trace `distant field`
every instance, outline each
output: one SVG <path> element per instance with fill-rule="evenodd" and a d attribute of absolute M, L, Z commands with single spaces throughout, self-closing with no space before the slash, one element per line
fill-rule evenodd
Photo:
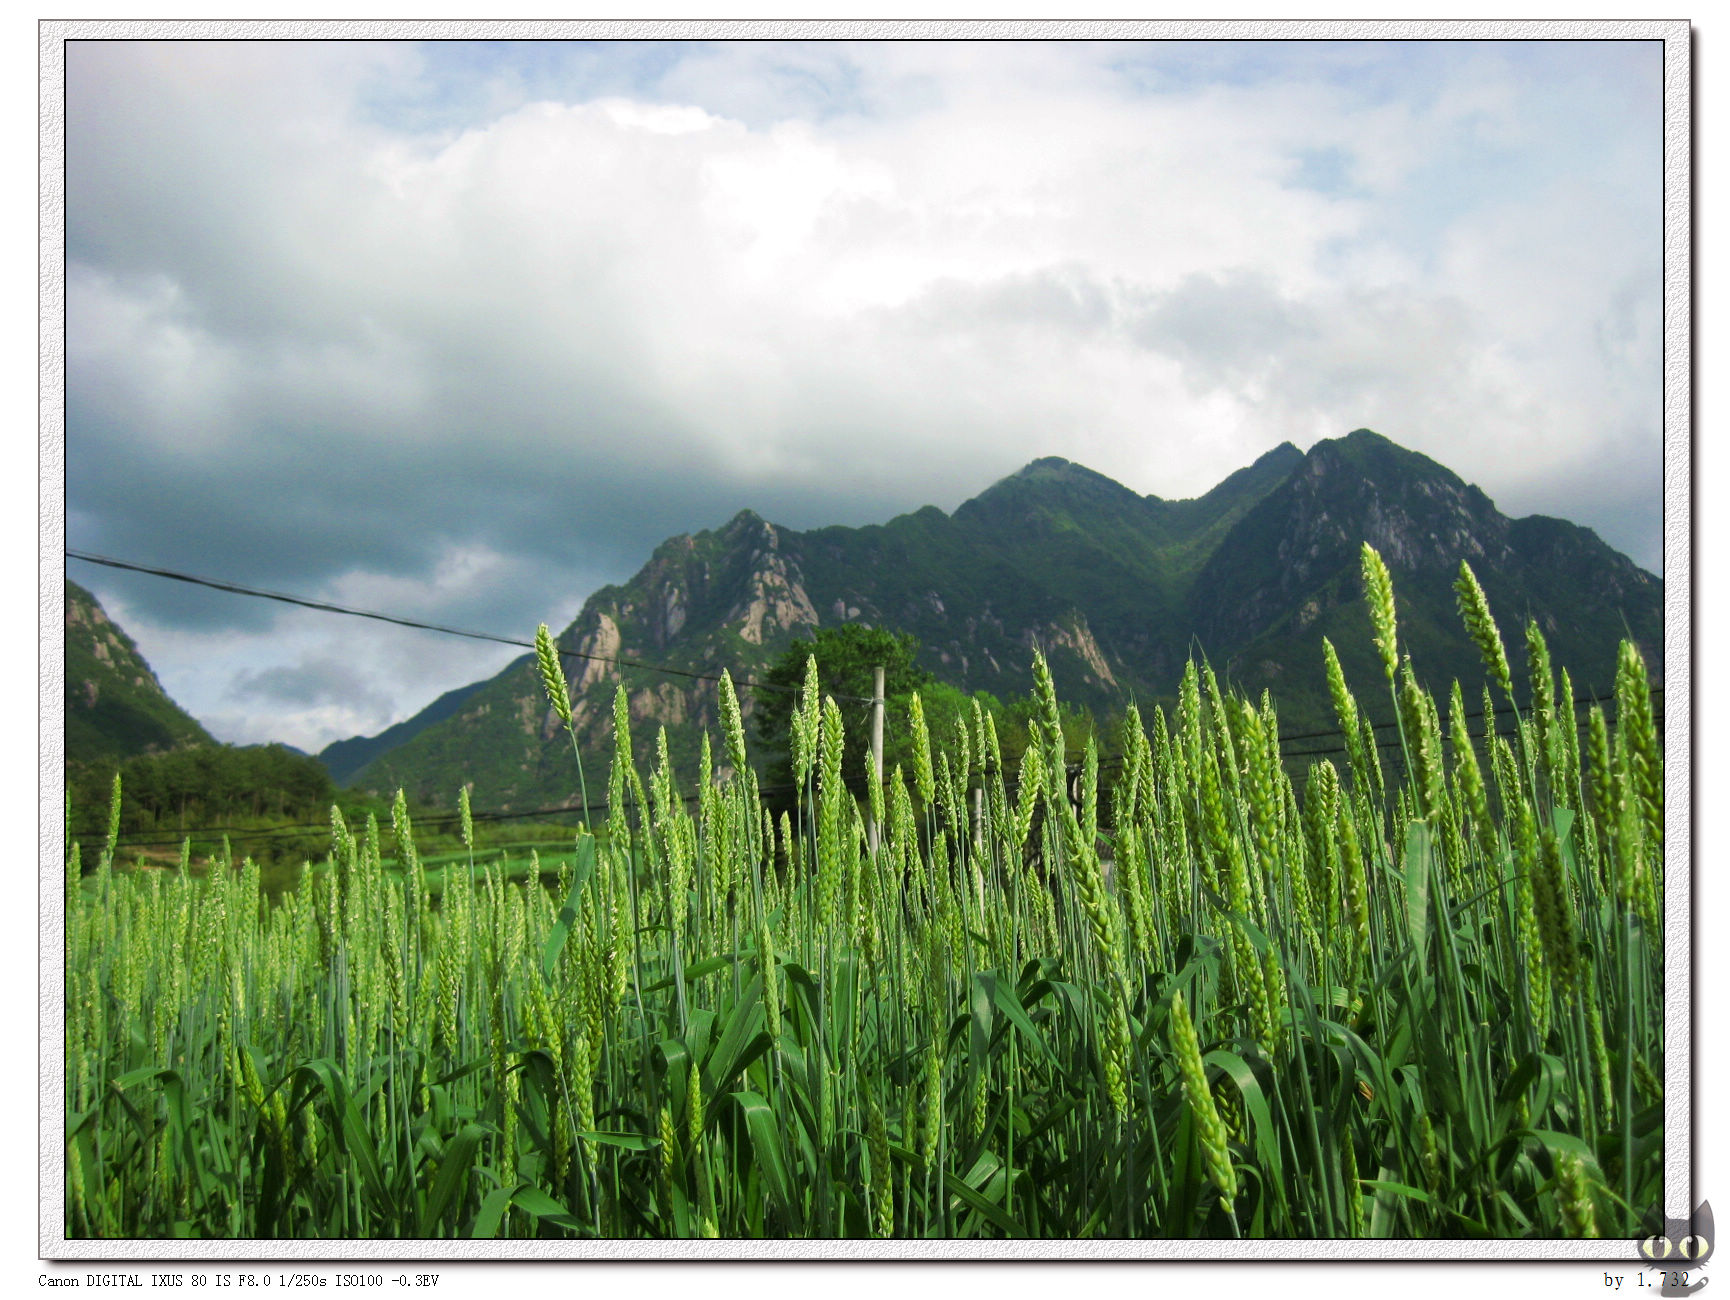
<path fill-rule="evenodd" d="M 538 872 L 544 884 L 556 883 L 556 860 L 570 855 L 580 832 L 574 828 L 557 828 L 564 833 L 489 843 L 484 847 L 417 854 L 415 859 L 426 876 L 428 891 L 435 896 L 442 892 L 447 869 L 452 875 L 467 869 L 470 875 L 480 875 L 489 870 L 520 883 Z M 183 847 L 165 845 L 117 846 L 111 869 L 120 876 L 139 870 L 178 870 L 184 855 L 190 875 L 203 876 L 222 858 L 222 841 L 202 838 L 187 841 Z M 298 865 L 271 864 L 260 868 L 261 881 L 268 895 L 299 886 L 304 875 L 335 869 L 330 861 Z M 397 855 L 381 853 L 380 864 L 387 875 L 401 877 L 401 864 Z M 242 835 L 230 847 L 232 857 L 243 858 L 248 842 Z"/>

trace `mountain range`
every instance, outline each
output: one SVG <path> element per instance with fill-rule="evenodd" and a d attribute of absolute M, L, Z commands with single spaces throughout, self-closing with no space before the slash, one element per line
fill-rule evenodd
<path fill-rule="evenodd" d="M 1523 625 L 1534 618 L 1578 693 L 1610 691 L 1619 638 L 1638 643 L 1656 680 L 1662 677 L 1662 584 L 1581 526 L 1546 516 L 1509 519 L 1482 492 L 1439 464 L 1366 429 L 1301 450 L 1284 443 L 1194 500 L 1148 497 L 1061 457 L 1038 459 L 947 514 L 931 505 L 881 525 L 792 531 L 744 510 L 720 528 L 667 539 L 629 582 L 597 590 L 556 640 L 567 659 L 576 730 L 592 775 L 604 782 L 616 686 L 626 686 L 640 759 L 664 724 L 675 759 L 689 760 L 717 717 L 716 674 L 726 667 L 737 682 L 759 676 L 798 635 L 849 621 L 915 634 L 926 669 L 957 688 L 1011 698 L 1029 690 L 1034 647 L 1047 655 L 1061 698 L 1104 714 L 1173 697 L 1186 660 L 1205 655 L 1222 677 L 1254 696 L 1271 689 L 1285 728 L 1331 725 L 1320 640 L 1330 637 L 1352 684 L 1375 717 L 1381 674 L 1360 589 L 1359 549 L 1366 540 L 1379 550 L 1395 578 L 1402 646 L 1425 684 L 1443 690 L 1456 678 L 1475 704 L 1483 667 L 1456 614 L 1452 584 L 1462 558 L 1478 573 L 1514 660 L 1523 659 Z M 568 738 L 548 707 L 532 657 L 523 656 L 492 678 L 454 691 L 378 737 L 340 741 L 320 754 L 339 781 L 446 803 L 469 781 L 485 806 L 506 810 L 576 802 L 577 776 Z M 617 664 L 620 659 L 682 671 L 692 677 Z"/>

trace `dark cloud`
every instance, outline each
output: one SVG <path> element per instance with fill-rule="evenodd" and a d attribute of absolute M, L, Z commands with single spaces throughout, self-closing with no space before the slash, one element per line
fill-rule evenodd
<path fill-rule="evenodd" d="M 387 711 L 392 704 L 387 696 L 377 692 L 347 663 L 326 659 L 238 673 L 229 684 L 228 693 L 232 699 L 254 703 L 266 702 L 299 708 L 337 702 Z"/>

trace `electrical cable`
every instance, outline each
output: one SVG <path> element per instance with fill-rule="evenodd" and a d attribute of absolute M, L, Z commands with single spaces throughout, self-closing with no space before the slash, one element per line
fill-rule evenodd
<path fill-rule="evenodd" d="M 299 607 L 389 623 L 398 626 L 534 650 L 535 642 L 428 622 L 261 589 L 66 548 L 66 557 L 109 567 L 161 577 L 234 594 L 266 599 Z M 720 682 L 722 676 L 634 660 L 611 657 L 556 647 L 560 659 L 575 658 L 678 676 L 695 680 Z M 742 679 L 734 683 L 741 688 L 796 692 L 800 687 Z M 867 697 L 844 695 L 836 699 L 862 703 L 873 702 Z"/>

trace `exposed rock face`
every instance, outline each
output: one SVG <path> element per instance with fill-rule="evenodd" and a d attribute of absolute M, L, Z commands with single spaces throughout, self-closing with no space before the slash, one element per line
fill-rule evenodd
<path fill-rule="evenodd" d="M 1078 612 L 1073 612 L 1067 619 L 1050 621 L 1041 627 L 1027 629 L 1019 640 L 1029 653 L 1036 649 L 1044 653 L 1048 660 L 1055 660 L 1064 652 L 1074 656 L 1085 667 L 1094 683 L 1116 688 L 1118 682 L 1085 617 Z"/>
<path fill-rule="evenodd" d="M 1104 684 L 1115 688 L 1118 684 L 1085 618 L 1078 614 L 1075 623 L 1071 626 L 1054 625 L 1050 630 L 1049 645 L 1070 650 L 1080 658 Z"/>
<path fill-rule="evenodd" d="M 617 623 L 607 613 L 597 613 L 597 627 L 579 642 L 578 649 L 586 656 L 571 685 L 575 691 L 584 691 L 593 685 L 607 679 L 617 680 L 618 670 L 606 661 L 619 656 L 622 645 L 622 634 Z"/>
<path fill-rule="evenodd" d="M 1331 611 L 1359 600 L 1360 547 L 1366 541 L 1377 549 L 1396 577 L 1396 594 L 1403 599 L 1449 591 L 1462 559 L 1471 564 L 1491 595 L 1520 593 L 1500 605 L 1499 614 L 1520 618 L 1534 589 L 1553 587 L 1546 571 L 1596 575 L 1581 585 L 1593 614 L 1615 622 L 1614 608 L 1631 600 L 1641 615 L 1650 607 L 1661 584 L 1603 545 L 1590 531 L 1557 521 L 1512 520 L 1500 513 L 1483 493 L 1435 463 L 1364 430 L 1346 438 L 1317 444 L 1297 472 L 1256 506 L 1211 555 L 1198 580 L 1197 623 L 1207 644 L 1228 645 L 1261 638 L 1283 627 L 1292 633 L 1304 633 Z M 1550 544 L 1533 545 L 1534 532 Z M 1443 617 L 1453 623 L 1443 596 Z"/>
<path fill-rule="evenodd" d="M 736 609 L 729 622 L 737 622 L 740 637 L 754 645 L 764 645 L 766 635 L 772 640 L 777 634 L 817 626 L 820 620 L 803 586 L 790 575 L 787 563 L 779 554 L 771 553 L 760 558 L 758 567 L 751 577 L 749 598 L 741 609 Z"/>
<path fill-rule="evenodd" d="M 646 687 L 629 695 L 629 709 L 634 722 L 650 719 L 668 726 L 677 726 L 686 722 L 689 710 L 686 693 L 671 682 L 664 681 L 653 687 Z"/>
<path fill-rule="evenodd" d="M 135 685 L 165 698 L 166 694 L 152 672 L 135 670 L 143 664 L 130 640 L 114 626 L 100 606 L 91 597 L 86 600 L 68 600 L 65 613 L 66 634 L 69 645 L 76 636 L 81 645 L 86 647 L 97 663 Z M 93 705 L 100 693 L 100 686 L 94 678 L 85 684 Z"/>

